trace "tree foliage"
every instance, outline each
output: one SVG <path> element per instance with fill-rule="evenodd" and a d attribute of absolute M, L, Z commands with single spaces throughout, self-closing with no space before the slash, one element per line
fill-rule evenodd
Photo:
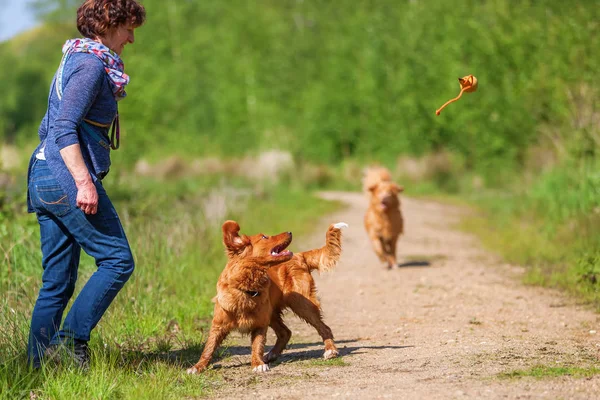
<path fill-rule="evenodd" d="M 136 31 L 136 44 L 126 48 L 123 57 L 132 80 L 128 89 L 129 97 L 120 104 L 125 148 L 136 149 L 123 156 L 133 161 L 143 153 L 220 154 L 233 155 L 269 148 L 287 149 L 300 159 L 334 164 L 347 157 L 369 160 L 392 161 L 402 154 L 419 155 L 443 149 L 458 155 L 469 169 L 476 170 L 493 181 L 500 170 L 514 170 L 522 167 L 528 147 L 548 133 L 548 127 L 563 127 L 561 135 L 566 136 L 575 117 L 571 95 L 582 88 L 597 89 L 600 60 L 600 9 L 593 2 L 478 0 L 440 2 L 431 0 L 300 0 L 228 1 L 144 0 L 148 13 L 147 24 Z M 35 138 L 35 126 L 42 117 L 49 83 L 59 61 L 61 43 L 77 33 L 73 24 L 60 29 L 54 22 L 30 41 L 19 38 L 0 46 L 0 90 L 8 95 L 0 106 L 0 136 Z M 471 73 L 479 77 L 480 91 L 467 95 L 436 118 L 435 109 L 459 92 L 457 77 Z M 74 6 L 63 0 L 57 11 Z"/>

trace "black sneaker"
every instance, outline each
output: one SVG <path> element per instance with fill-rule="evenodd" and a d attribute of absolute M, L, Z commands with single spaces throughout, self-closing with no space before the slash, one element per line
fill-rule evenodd
<path fill-rule="evenodd" d="M 90 351 L 87 342 L 75 340 L 73 344 L 71 345 L 65 343 L 57 344 L 53 344 L 47 347 L 44 356 L 48 362 L 52 362 L 58 364 L 68 363 L 72 362 L 79 368 L 83 370 L 88 370 L 90 362 Z"/>

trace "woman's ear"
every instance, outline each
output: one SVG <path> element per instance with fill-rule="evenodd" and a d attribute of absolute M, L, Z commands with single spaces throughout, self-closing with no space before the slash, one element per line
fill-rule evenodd
<path fill-rule="evenodd" d="M 228 253 L 229 257 L 239 254 L 243 251 L 248 244 L 247 236 L 239 236 L 240 227 L 238 223 L 231 220 L 229 220 L 224 223 L 222 227 L 223 237 L 223 243 Z"/>

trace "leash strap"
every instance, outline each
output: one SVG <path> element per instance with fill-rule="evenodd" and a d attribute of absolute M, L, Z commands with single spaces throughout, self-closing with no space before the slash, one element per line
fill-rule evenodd
<path fill-rule="evenodd" d="M 119 114 L 117 110 L 117 113 L 112 125 L 111 135 L 110 140 L 110 145 L 113 150 L 115 150 L 119 149 L 120 145 L 120 129 Z"/>

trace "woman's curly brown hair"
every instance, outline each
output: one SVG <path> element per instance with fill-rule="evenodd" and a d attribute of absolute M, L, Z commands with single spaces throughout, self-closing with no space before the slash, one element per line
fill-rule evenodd
<path fill-rule="evenodd" d="M 85 37 L 93 39 L 104 34 L 113 28 L 116 28 L 126 24 L 131 24 L 135 29 L 144 23 L 146 16 L 145 8 L 141 4 L 134 0 L 87 0 L 77 9 L 77 27 L 80 33 Z"/>

